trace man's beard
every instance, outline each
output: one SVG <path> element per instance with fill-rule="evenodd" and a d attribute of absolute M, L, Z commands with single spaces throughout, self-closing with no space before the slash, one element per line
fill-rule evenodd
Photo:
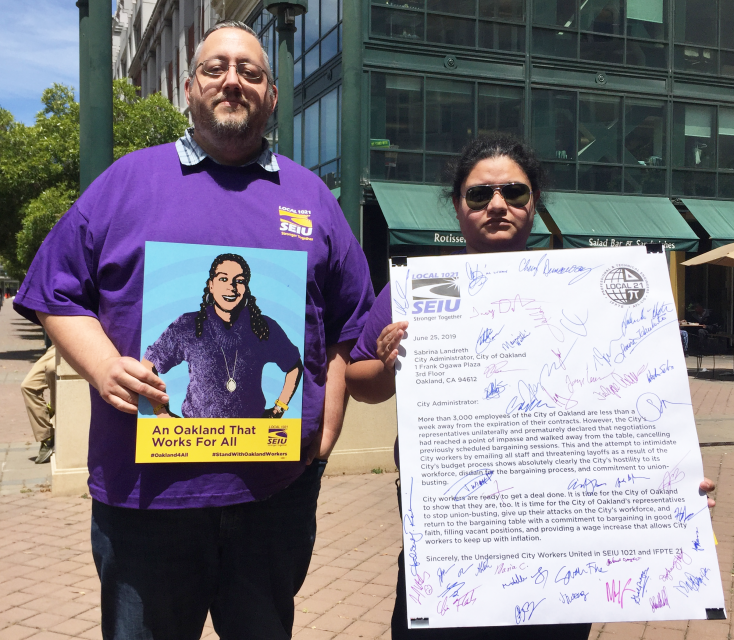
<path fill-rule="evenodd" d="M 255 135 L 258 122 L 257 113 L 251 113 L 243 106 L 233 114 L 224 114 L 224 117 L 216 115 L 215 110 L 217 103 L 210 108 L 198 101 L 194 106 L 192 103 L 192 118 L 195 128 L 206 130 L 214 137 L 224 142 L 241 141 Z"/>

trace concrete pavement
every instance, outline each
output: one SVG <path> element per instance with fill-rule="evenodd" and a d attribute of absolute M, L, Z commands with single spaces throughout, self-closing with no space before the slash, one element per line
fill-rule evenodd
<path fill-rule="evenodd" d="M 72 498 L 51 498 L 42 475 L 51 465 L 33 465 L 38 446 L 32 439 L 17 386 L 42 350 L 40 332 L 18 317 L 5 313 L 11 309 L 6 305 L 0 313 L 0 418 L 0 444 L 0 456 L 4 468 L 0 480 L 0 640 L 64 640 L 72 638 L 101 639 L 98 582 L 90 550 L 89 529 L 91 501 L 86 495 Z M 400 527 L 394 484 L 397 474 L 382 474 L 324 477 L 318 512 L 318 537 L 308 577 L 296 600 L 296 625 L 293 636 L 299 640 L 373 639 L 390 637 L 389 622 L 394 599 L 397 556 L 401 548 Z M 702 448 L 705 473 L 717 482 L 717 505 L 711 513 L 719 544 L 717 548 L 727 607 L 731 612 L 734 564 L 734 446 L 711 446 Z M 734 383 L 724 380 L 691 379 L 691 389 L 700 442 L 705 443 L 734 442 L 734 422 L 727 417 L 734 415 Z M 594 625 L 590 638 L 597 640 L 664 640 L 723 638 L 734 636 L 730 621 L 685 621 Z M 202 637 L 217 638 L 209 621 Z"/>

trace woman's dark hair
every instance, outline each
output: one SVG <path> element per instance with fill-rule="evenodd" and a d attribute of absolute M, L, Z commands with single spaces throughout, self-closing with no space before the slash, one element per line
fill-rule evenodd
<path fill-rule="evenodd" d="M 449 163 L 447 169 L 451 184 L 444 195 L 452 200 L 460 199 L 462 185 L 477 163 L 488 158 L 507 157 L 514 161 L 525 173 L 528 178 L 537 203 L 546 187 L 546 173 L 540 161 L 531 147 L 519 138 L 507 133 L 494 132 L 489 135 L 477 138 L 468 143 L 462 150 L 460 157 Z"/>
<path fill-rule="evenodd" d="M 261 311 L 256 303 L 256 298 L 251 295 L 249 284 L 251 276 L 251 271 L 248 264 L 242 256 L 228 253 L 217 256 L 210 267 L 209 278 L 205 287 L 200 308 L 195 320 L 196 330 L 196 338 L 201 337 L 203 329 L 203 324 L 207 317 L 207 308 L 215 303 L 209 290 L 209 284 L 215 277 L 219 266 L 225 262 L 231 261 L 241 265 L 247 288 L 242 300 L 231 312 L 229 322 L 224 322 L 227 329 L 231 328 L 238 318 L 243 308 L 248 305 L 250 312 L 250 322 L 253 333 L 261 340 L 267 340 L 269 336 L 269 328 L 262 316 Z"/>

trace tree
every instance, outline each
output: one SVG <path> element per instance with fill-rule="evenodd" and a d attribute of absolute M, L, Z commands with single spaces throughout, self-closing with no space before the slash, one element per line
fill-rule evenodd
<path fill-rule="evenodd" d="M 36 116 L 35 124 L 29 127 L 15 121 L 9 111 L 0 108 L 0 258 L 9 274 L 22 278 L 46 235 L 79 195 L 79 105 L 74 99 L 73 89 L 60 84 L 55 84 L 43 92 L 41 100 L 44 108 Z M 125 80 L 116 80 L 113 85 L 113 130 L 115 159 L 137 149 L 173 141 L 182 135 L 189 121 L 158 93 L 145 98 L 137 96 L 136 89 Z"/>

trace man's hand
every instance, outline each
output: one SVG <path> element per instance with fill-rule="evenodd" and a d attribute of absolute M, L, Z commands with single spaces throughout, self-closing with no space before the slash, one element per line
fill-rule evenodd
<path fill-rule="evenodd" d="M 54 316 L 38 312 L 38 317 L 60 353 L 73 369 L 96 389 L 104 400 L 121 411 L 132 414 L 136 414 L 139 394 L 147 397 L 154 406 L 168 403 L 169 399 L 165 392 L 165 383 L 152 371 L 153 365 L 145 360 L 145 364 L 129 357 L 122 357 L 117 349 L 107 336 L 96 318 L 88 316 Z"/>
<path fill-rule="evenodd" d="M 98 391 L 103 399 L 117 409 L 126 413 L 136 414 L 138 409 L 138 397 L 142 395 L 149 399 L 153 406 L 169 403 L 169 396 L 165 393 L 166 385 L 159 377 L 134 358 L 118 356 L 114 356 L 101 361 L 92 372 L 93 379 L 89 381 Z"/>
<path fill-rule="evenodd" d="M 702 482 L 700 483 L 699 487 L 701 492 L 706 494 L 710 492 L 715 490 L 715 485 L 709 478 L 704 478 Z M 715 501 L 708 497 L 708 507 L 712 509 L 715 505 Z"/>

